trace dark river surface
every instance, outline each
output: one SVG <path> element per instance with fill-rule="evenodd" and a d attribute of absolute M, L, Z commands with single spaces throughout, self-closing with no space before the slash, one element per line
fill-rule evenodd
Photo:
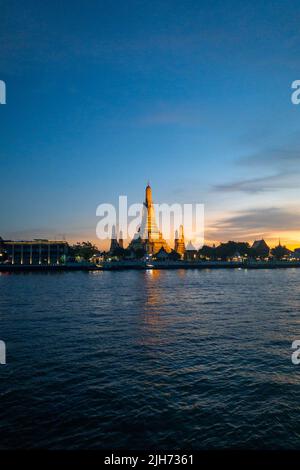
<path fill-rule="evenodd" d="M 291 363 L 292 341 L 300 338 L 300 269 L 262 270 L 188 270 L 5 274 L 0 274 L 0 339 L 6 342 L 8 364 L 0 366 L 0 448 L 32 448 L 75 449 L 82 448 L 139 449 L 300 448 L 300 367 Z"/>

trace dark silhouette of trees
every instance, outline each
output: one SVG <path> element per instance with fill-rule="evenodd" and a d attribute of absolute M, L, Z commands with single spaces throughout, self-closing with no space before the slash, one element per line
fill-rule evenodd
<path fill-rule="evenodd" d="M 216 251 L 215 247 L 211 247 L 207 245 L 205 245 L 200 249 L 198 251 L 199 257 L 202 258 L 207 258 L 211 260 L 215 259 L 216 255 Z"/>
<path fill-rule="evenodd" d="M 168 259 L 172 261 L 177 261 L 181 259 L 181 257 L 179 253 L 178 253 L 174 250 L 172 250 L 168 255 Z"/>
<path fill-rule="evenodd" d="M 140 249 L 135 250 L 135 255 L 137 259 L 139 259 L 144 258 L 142 257 L 146 255 L 146 250 L 142 248 L 138 248 Z"/>
<path fill-rule="evenodd" d="M 86 242 L 77 242 L 76 244 L 69 246 L 69 251 L 68 249 L 69 256 L 74 258 L 79 257 L 83 258 L 85 260 L 89 260 L 94 254 L 99 253 L 99 249 L 94 245 L 90 242 L 88 241 Z"/>
<path fill-rule="evenodd" d="M 7 260 L 8 259 L 7 252 L 5 248 L 5 245 L 2 238 L 0 236 L 0 264 Z"/>
<path fill-rule="evenodd" d="M 127 252 L 127 250 L 121 247 L 116 247 L 118 248 L 115 248 L 111 254 L 113 256 L 115 256 L 122 259 L 126 256 Z"/>
<path fill-rule="evenodd" d="M 222 243 L 215 249 L 216 257 L 217 258 L 221 258 L 219 259 L 225 260 L 229 258 L 232 258 L 238 254 L 243 257 L 248 256 L 246 257 L 250 257 L 252 254 L 251 249 L 249 243 L 245 242 L 238 242 L 230 241 L 226 243 Z"/>
<path fill-rule="evenodd" d="M 226 260 L 232 258 L 238 254 L 242 257 L 249 257 L 249 258 L 253 256 L 253 252 L 248 242 L 238 242 L 230 241 L 226 243 L 222 243 L 216 247 L 212 247 L 205 245 L 198 251 L 200 258 L 207 258 L 211 260 L 221 259 L 225 261 Z"/>

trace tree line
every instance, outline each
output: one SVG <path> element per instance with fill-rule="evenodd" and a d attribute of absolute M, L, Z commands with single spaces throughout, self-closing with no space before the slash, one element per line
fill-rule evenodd
<path fill-rule="evenodd" d="M 280 244 L 270 250 L 268 247 L 264 248 L 256 249 L 250 246 L 248 242 L 239 242 L 229 241 L 225 243 L 221 243 L 217 246 L 212 246 L 204 245 L 201 249 L 197 250 L 198 257 L 203 259 L 218 260 L 227 260 L 239 255 L 244 258 L 259 258 L 263 259 L 269 257 L 270 255 L 277 260 L 283 259 L 292 252 Z M 78 242 L 75 244 L 69 246 L 68 256 L 75 259 L 80 258 L 85 260 L 89 260 L 94 255 L 99 253 L 97 246 L 88 241 L 86 242 Z M 118 247 L 109 255 L 121 258 L 131 257 L 132 251 L 127 248 Z M 146 253 L 144 249 L 139 249 L 134 252 L 135 258 L 139 259 L 143 257 Z M 178 256 L 173 249 L 170 256 L 178 259 Z"/>

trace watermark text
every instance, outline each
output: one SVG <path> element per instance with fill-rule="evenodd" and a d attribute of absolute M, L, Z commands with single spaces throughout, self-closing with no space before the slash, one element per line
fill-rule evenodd
<path fill-rule="evenodd" d="M 2 80 L 0 80 L 0 104 L 2 105 L 6 104 L 6 85 L 4 81 Z"/>

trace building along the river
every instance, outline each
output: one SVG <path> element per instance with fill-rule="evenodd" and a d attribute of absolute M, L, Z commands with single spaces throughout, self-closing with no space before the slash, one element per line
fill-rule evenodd
<path fill-rule="evenodd" d="M 1 240 L 1 258 L 7 262 L 14 265 L 45 265 L 62 264 L 65 262 L 68 249 L 68 245 L 66 241 L 52 241 L 44 239 L 36 239 L 29 241 L 23 241 Z"/>

